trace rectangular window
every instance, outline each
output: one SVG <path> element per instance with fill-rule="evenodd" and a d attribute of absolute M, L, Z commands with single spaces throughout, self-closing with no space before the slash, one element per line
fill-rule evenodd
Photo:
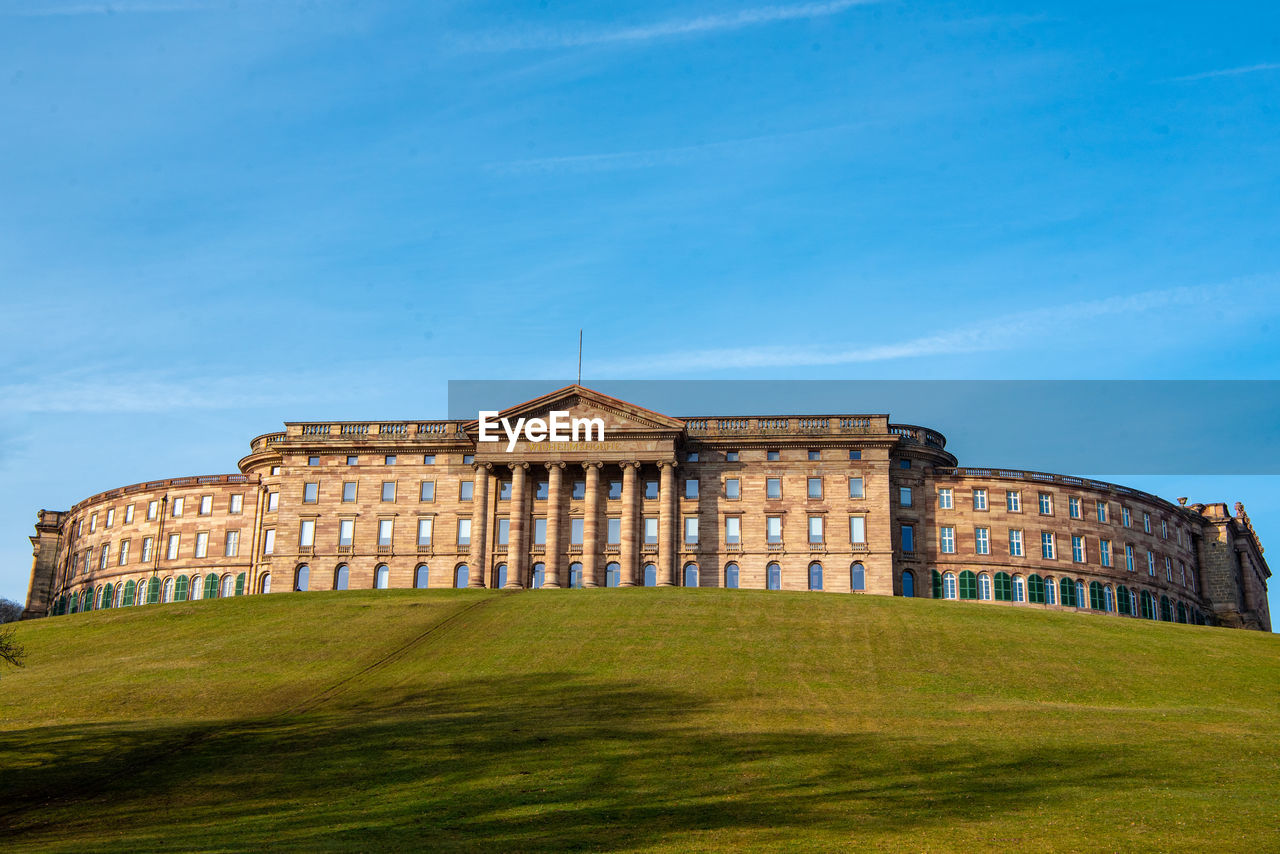
<path fill-rule="evenodd" d="M 534 518 L 533 545 L 545 545 L 547 538 L 547 528 L 548 520 L 544 517 Z"/>
<path fill-rule="evenodd" d="M 980 555 L 990 555 L 990 539 L 989 528 L 983 527 L 975 527 L 975 554 Z"/>
<path fill-rule="evenodd" d="M 819 499 L 823 498 L 822 477 L 812 477 L 807 479 L 807 495 L 809 499 Z"/>
<path fill-rule="evenodd" d="M 498 492 L 497 499 L 503 501 L 511 499 L 512 491 L 512 482 L 509 480 L 500 480 L 498 483 Z"/>
<path fill-rule="evenodd" d="M 1148 575 L 1154 577 L 1155 575 L 1155 563 L 1153 551 L 1147 550 L 1147 557 Z"/>
<path fill-rule="evenodd" d="M 510 521 L 508 518 L 501 518 L 497 520 L 497 537 L 496 541 L 498 545 L 509 545 Z"/>
<path fill-rule="evenodd" d="M 1013 557 L 1019 557 L 1023 556 L 1023 532 L 1020 530 L 1009 530 L 1009 539 L 1010 555 Z"/>
<path fill-rule="evenodd" d="M 1101 539 L 1099 543 L 1100 561 L 1102 567 L 1112 567 L 1111 548 L 1111 542 L 1106 539 Z"/>
<path fill-rule="evenodd" d="M 106 569 L 109 563 L 110 545 L 109 543 L 103 545 L 100 552 L 99 569 Z"/>
<path fill-rule="evenodd" d="M 317 503 L 318 499 L 318 482 L 311 482 L 309 483 L 304 483 L 303 503 L 312 504 Z"/>
<path fill-rule="evenodd" d="M 739 451 L 726 451 L 726 462 L 739 462 Z"/>
<path fill-rule="evenodd" d="M 607 544 L 612 545 L 620 544 L 621 540 L 621 519 L 617 517 L 611 517 L 607 519 L 606 528 Z"/>
<path fill-rule="evenodd" d="M 461 481 L 459 484 L 459 500 L 461 501 L 468 502 L 473 500 L 474 482 L 472 481 Z"/>
<path fill-rule="evenodd" d="M 393 539 L 393 520 L 389 519 L 381 519 L 378 523 L 378 546 L 388 546 L 392 545 Z M 395 464 L 393 462 L 388 464 Z"/>
<path fill-rule="evenodd" d="M 810 516 L 808 519 L 808 535 L 810 544 L 820 544 L 824 542 L 823 535 L 823 516 Z"/>
<path fill-rule="evenodd" d="M 848 482 L 849 484 L 849 497 L 855 499 L 863 499 L 865 495 L 864 479 L 861 477 L 850 477 Z"/>
<path fill-rule="evenodd" d="M 353 544 L 354 532 L 354 519 L 341 519 L 339 523 L 339 535 L 338 546 L 350 546 Z"/>
<path fill-rule="evenodd" d="M 1143 522 L 1144 532 L 1150 534 L 1151 532 L 1151 519 L 1150 514 L 1143 512 Z"/>
<path fill-rule="evenodd" d="M 267 498 L 267 511 L 275 512 L 278 508 L 279 492 L 269 492 Z"/>
<path fill-rule="evenodd" d="M 725 542 L 728 544 L 736 544 L 740 543 L 740 517 L 726 517 L 725 522 Z"/>
<path fill-rule="evenodd" d="M 861 450 L 849 450 L 849 459 L 855 461 L 861 460 Z"/>
<path fill-rule="evenodd" d="M 1097 521 L 1103 523 L 1107 522 L 1108 515 L 1107 510 L 1107 502 L 1099 500 L 1095 502 L 1096 506 L 1096 515 Z"/>
<path fill-rule="evenodd" d="M 346 458 L 346 465 L 351 466 L 358 465 L 359 460 L 358 455 L 348 455 Z"/>
<path fill-rule="evenodd" d="M 770 516 L 766 518 L 766 539 L 768 543 L 782 543 L 782 520 L 780 516 Z"/>
<path fill-rule="evenodd" d="M 1013 490 L 1006 490 L 1006 506 L 1008 512 L 1021 512 L 1020 496 L 1020 492 Z"/>
<path fill-rule="evenodd" d="M 1055 537 L 1053 533 L 1049 532 L 1042 532 L 1042 559 L 1055 559 L 1056 548 Z"/>
<path fill-rule="evenodd" d="M 781 478 L 771 477 L 766 479 L 766 499 L 779 499 L 782 497 L 781 490 Z"/>
<path fill-rule="evenodd" d="M 1125 528 L 1131 527 L 1131 514 L 1129 508 L 1122 506 L 1122 523 Z"/>
<path fill-rule="evenodd" d="M 686 462 L 699 462 L 699 452 L 688 452 L 686 456 Z"/>
<path fill-rule="evenodd" d="M 1072 519 L 1078 519 L 1082 518 L 1081 501 L 1078 497 L 1069 497 L 1069 517 Z"/>
<path fill-rule="evenodd" d="M 105 527 L 109 528 L 113 527 L 114 519 L 114 508 L 111 508 L 106 511 L 105 523 Z"/>
<path fill-rule="evenodd" d="M 644 533 L 644 544 L 656 544 L 658 541 L 658 524 L 659 520 L 655 517 L 647 517 L 643 519 Z"/>
<path fill-rule="evenodd" d="M 234 515 L 242 514 L 243 502 L 243 494 L 231 494 L 229 502 L 229 506 L 228 513 Z"/>
<path fill-rule="evenodd" d="M 687 499 L 694 499 L 698 498 L 699 492 L 699 481 L 696 479 L 686 479 L 684 483 L 685 487 L 684 496 Z"/>
<path fill-rule="evenodd" d="M 908 508 L 912 506 L 912 491 L 910 487 L 899 487 L 899 502 L 901 507 Z"/>
<path fill-rule="evenodd" d="M 156 519 L 158 514 L 158 502 L 153 500 L 148 503 L 146 518 L 148 521 L 152 521 Z"/>
<path fill-rule="evenodd" d="M 233 557 L 238 556 L 239 530 L 230 530 L 225 533 L 224 551 L 224 555 L 228 557 Z"/>
<path fill-rule="evenodd" d="M 549 481 L 545 480 L 539 480 L 535 482 L 534 491 L 534 500 L 547 500 L 549 496 Z"/>
<path fill-rule="evenodd" d="M 584 520 L 580 517 L 571 518 L 570 544 L 575 545 L 582 545 L 584 541 Z"/>
<path fill-rule="evenodd" d="M 433 526 L 433 519 L 429 517 L 418 519 L 417 541 L 418 546 L 431 546 Z"/>
<path fill-rule="evenodd" d="M 474 462 L 474 454 L 464 454 L 462 458 L 462 463 L 465 465 L 472 465 Z"/>
<path fill-rule="evenodd" d="M 646 480 L 644 484 L 644 499 L 657 499 L 659 496 L 659 480 Z"/>
<path fill-rule="evenodd" d="M 698 544 L 698 517 L 686 517 L 684 520 L 684 544 Z"/>
<path fill-rule="evenodd" d="M 899 459 L 899 467 L 902 469 L 907 469 L 911 468 L 911 459 Z"/>
<path fill-rule="evenodd" d="M 1161 533 L 1162 539 L 1168 539 L 1168 526 L 1166 520 L 1162 519 L 1160 525 L 1161 523 Z"/>
<path fill-rule="evenodd" d="M 168 542 L 166 555 L 166 559 L 173 560 L 177 559 L 179 551 L 179 545 L 180 539 L 178 534 L 171 534 L 168 538 Z"/>
<path fill-rule="evenodd" d="M 457 519 L 457 546 L 469 546 L 471 539 L 471 519 Z"/>
<path fill-rule="evenodd" d="M 153 542 L 153 538 L 147 537 L 143 540 L 141 560 L 145 563 L 152 561 Z"/>
<path fill-rule="evenodd" d="M 607 500 L 620 500 L 622 496 L 622 480 L 609 480 L 607 486 Z"/>
<path fill-rule="evenodd" d="M 955 540 L 955 532 L 954 527 L 948 526 L 944 526 L 940 528 L 940 551 L 945 554 L 954 554 L 956 549 Z"/>
<path fill-rule="evenodd" d="M 737 478 L 728 478 L 725 482 L 725 497 L 729 500 L 738 500 L 740 497 L 740 480 Z"/>
<path fill-rule="evenodd" d="M 134 504 L 128 504 L 125 509 L 124 524 L 131 524 L 134 520 Z"/>
<path fill-rule="evenodd" d="M 953 492 L 951 488 L 940 488 L 938 491 L 938 509 L 953 509 Z"/>
<path fill-rule="evenodd" d="M 121 541 L 118 561 L 118 565 L 123 566 L 128 563 L 130 548 L 130 540 L 126 540 Z"/>
<path fill-rule="evenodd" d="M 314 543 L 315 521 L 311 519 L 300 520 L 299 547 L 313 547 Z"/>
<path fill-rule="evenodd" d="M 914 552 L 914 527 L 911 525 L 901 525 L 901 548 L 904 553 L 909 553 Z"/>
<path fill-rule="evenodd" d="M 1072 535 L 1072 548 L 1073 562 L 1082 563 L 1086 562 L 1085 542 L 1082 536 Z"/>
<path fill-rule="evenodd" d="M 384 455 L 384 465 L 388 466 L 392 466 L 396 465 L 397 461 L 396 455 Z"/>
<path fill-rule="evenodd" d="M 263 546 L 263 555 L 270 555 L 274 553 L 275 529 L 264 529 Z"/>
<path fill-rule="evenodd" d="M 1166 572 L 1166 578 L 1169 582 L 1173 580 L 1173 575 L 1171 558 L 1166 555 L 1164 559 Z"/>
<path fill-rule="evenodd" d="M 435 465 L 436 459 L 435 454 L 425 454 L 423 458 L 423 465 Z"/>
<path fill-rule="evenodd" d="M 820 461 L 820 451 L 816 450 L 808 450 L 807 455 L 808 461 Z"/>
<path fill-rule="evenodd" d="M 195 549 L 195 558 L 204 558 L 207 556 L 208 536 L 208 532 L 199 532 L 196 534 Z"/>
<path fill-rule="evenodd" d="M 347 503 L 354 503 L 357 498 L 357 482 L 344 482 L 342 486 L 342 502 Z"/>
<path fill-rule="evenodd" d="M 1135 570 L 1134 549 L 1132 545 L 1125 545 L 1126 569 L 1130 572 L 1134 572 Z"/>
<path fill-rule="evenodd" d="M 572 485 L 571 494 L 571 498 L 574 500 L 585 500 L 585 480 L 575 480 Z"/>
<path fill-rule="evenodd" d="M 281 466 L 275 465 L 270 468 L 270 475 L 274 477 L 280 475 L 281 471 Z"/>
<path fill-rule="evenodd" d="M 435 481 L 422 481 L 420 485 L 420 502 L 433 502 L 435 491 Z"/>
<path fill-rule="evenodd" d="M 320 456 L 308 456 L 308 466 L 318 466 L 320 463 Z"/>
<path fill-rule="evenodd" d="M 172 507 L 172 517 L 181 517 L 184 509 L 184 498 L 178 497 L 173 500 Z M 91 531 L 93 527 L 91 524 Z"/>
<path fill-rule="evenodd" d="M 212 511 L 213 495 L 203 495 L 200 499 L 198 514 L 202 516 L 211 515 Z"/>
<path fill-rule="evenodd" d="M 1052 506 L 1052 499 L 1051 494 L 1042 492 L 1038 494 L 1039 513 L 1042 515 L 1052 515 L 1053 511 Z"/>
<path fill-rule="evenodd" d="M 852 516 L 850 519 L 850 542 L 854 544 L 862 544 L 866 543 L 866 520 L 864 516 Z"/>
<path fill-rule="evenodd" d="M 988 506 L 987 501 L 987 490 L 984 488 L 974 488 L 972 496 L 972 504 L 974 510 L 986 510 Z"/>
<path fill-rule="evenodd" d="M 780 452 L 777 450 L 766 450 L 766 461 L 780 461 Z"/>
<path fill-rule="evenodd" d="M 382 502 L 394 502 L 396 499 L 396 481 L 384 481 L 381 487 L 381 498 Z"/>

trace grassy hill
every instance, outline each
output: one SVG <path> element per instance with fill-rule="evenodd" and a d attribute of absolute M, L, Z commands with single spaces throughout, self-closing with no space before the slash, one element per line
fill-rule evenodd
<path fill-rule="evenodd" d="M 0 674 L 0 847 L 16 850 L 638 850 L 813 849 L 1277 850 L 1280 839 L 1280 638 L 1263 634 L 960 603 L 799 593 L 638 589 L 597 591 L 375 591 L 269 596 L 99 612 L 21 624 L 29 666 Z"/>

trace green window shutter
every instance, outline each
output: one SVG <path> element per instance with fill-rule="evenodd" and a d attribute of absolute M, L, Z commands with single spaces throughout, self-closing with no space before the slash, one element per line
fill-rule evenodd
<path fill-rule="evenodd" d="M 205 577 L 204 594 L 204 599 L 210 599 L 217 598 L 218 592 L 218 577 L 212 573 Z"/>
<path fill-rule="evenodd" d="M 1130 614 L 1127 588 L 1123 585 L 1119 585 L 1116 592 L 1117 606 L 1117 611 L 1124 616 Z"/>
<path fill-rule="evenodd" d="M 135 587 L 135 583 L 133 580 L 129 580 L 125 585 L 125 589 L 123 603 L 126 606 L 132 606 L 134 603 Z"/>
<path fill-rule="evenodd" d="M 159 602 L 160 590 L 160 581 L 158 577 L 153 576 L 147 583 L 147 593 L 146 604 L 156 604 Z"/>
<path fill-rule="evenodd" d="M 244 595 L 246 578 L 246 574 L 242 572 L 243 573 L 238 574 L 235 581 L 235 596 L 240 596 Z"/>
<path fill-rule="evenodd" d="M 104 587 L 103 604 L 103 608 L 110 608 L 112 605 L 112 599 L 114 592 L 113 584 L 108 583 Z"/>
<path fill-rule="evenodd" d="M 187 577 L 183 575 L 179 575 L 176 579 L 175 584 L 174 602 L 179 602 L 186 601 L 188 590 L 188 581 Z"/>
<path fill-rule="evenodd" d="M 1059 580 L 1060 598 L 1060 603 L 1064 606 L 1070 607 L 1075 605 L 1075 589 L 1074 584 L 1070 578 L 1064 577 Z"/>
<path fill-rule="evenodd" d="M 941 574 L 937 570 L 933 570 L 931 574 L 932 586 L 932 598 L 939 599 L 943 597 L 943 582 Z"/>
<path fill-rule="evenodd" d="M 1028 589 L 1028 599 L 1030 603 L 1043 604 L 1045 600 L 1044 593 L 1044 583 L 1042 578 L 1037 574 L 1033 574 L 1029 576 L 1027 585 Z"/>
<path fill-rule="evenodd" d="M 976 575 L 972 571 L 966 570 L 960 574 L 960 590 L 959 594 L 961 599 L 977 599 L 977 593 Z"/>
<path fill-rule="evenodd" d="M 995 599 L 998 601 L 1012 601 L 1012 580 L 1010 574 L 1003 572 L 999 572 L 994 576 Z"/>

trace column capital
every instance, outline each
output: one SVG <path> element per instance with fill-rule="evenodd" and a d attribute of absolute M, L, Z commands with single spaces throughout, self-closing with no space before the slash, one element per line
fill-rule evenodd
<path fill-rule="evenodd" d="M 515 462 L 507 464 L 513 473 L 518 469 L 528 470 L 530 467 L 530 463 L 526 461 L 519 462 Z"/>
<path fill-rule="evenodd" d="M 620 464 L 624 471 L 629 470 L 638 471 L 642 464 L 640 461 L 627 461 Z"/>
<path fill-rule="evenodd" d="M 674 469 L 679 467 L 679 463 L 675 461 L 659 461 L 655 464 L 661 469 L 669 468 Z"/>
<path fill-rule="evenodd" d="M 491 471 L 493 466 L 492 463 L 486 462 L 473 462 L 472 465 L 473 469 L 478 473 L 482 469 L 487 471 Z"/>
<path fill-rule="evenodd" d="M 565 469 L 567 465 L 564 461 L 556 461 L 554 462 L 550 461 L 542 464 L 549 471 L 554 468 Z"/>
<path fill-rule="evenodd" d="M 603 467 L 603 463 L 598 461 L 586 461 L 582 462 L 583 469 L 585 470 L 594 468 L 598 470 Z"/>

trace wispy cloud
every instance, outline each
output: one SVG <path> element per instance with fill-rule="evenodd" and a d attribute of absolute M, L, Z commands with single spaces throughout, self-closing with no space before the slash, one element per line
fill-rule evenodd
<path fill-rule="evenodd" d="M 27 17 L 56 17 L 90 15 L 191 12 L 205 11 L 211 8 L 211 4 L 198 0 L 168 0 L 114 0 L 114 2 L 80 3 L 39 2 L 0 5 L 0 15 Z"/>
<path fill-rule="evenodd" d="M 758 347 L 714 349 L 653 354 L 610 361 L 592 368 L 598 376 L 654 375 L 700 371 L 837 366 L 913 358 L 1007 350 L 1033 340 L 1047 329 L 1058 329 L 1116 315 L 1140 316 L 1154 309 L 1203 305 L 1226 296 L 1226 286 L 1203 288 L 1188 287 L 1159 290 L 1009 314 L 960 329 L 901 341 L 854 348 L 828 347 Z"/>
<path fill-rule="evenodd" d="M 1260 72 L 1280 70 L 1280 63 L 1261 63 L 1253 65 L 1214 70 L 1171 78 L 1168 82 L 1185 82 L 1212 78 L 1241 75 Z"/>
<path fill-rule="evenodd" d="M 472 36 L 457 40 L 458 49 L 474 52 L 500 52 L 581 47 L 608 44 L 634 43 L 732 30 L 771 23 L 836 15 L 857 6 L 869 5 L 880 0 L 831 0 L 793 5 L 770 5 L 726 13 L 667 20 L 654 23 L 603 29 L 576 29 L 540 30 Z"/>
<path fill-rule="evenodd" d="M 224 409 L 274 405 L 282 401 L 302 401 L 315 396 L 285 390 L 286 385 L 301 388 L 301 384 L 285 383 L 277 376 L 239 376 L 207 377 L 152 373 L 129 373 L 76 371 L 42 379 L 38 382 L 19 382 L 0 385 L 0 398 L 7 401 L 5 408 L 8 413 L 146 413 L 196 409 Z"/>

